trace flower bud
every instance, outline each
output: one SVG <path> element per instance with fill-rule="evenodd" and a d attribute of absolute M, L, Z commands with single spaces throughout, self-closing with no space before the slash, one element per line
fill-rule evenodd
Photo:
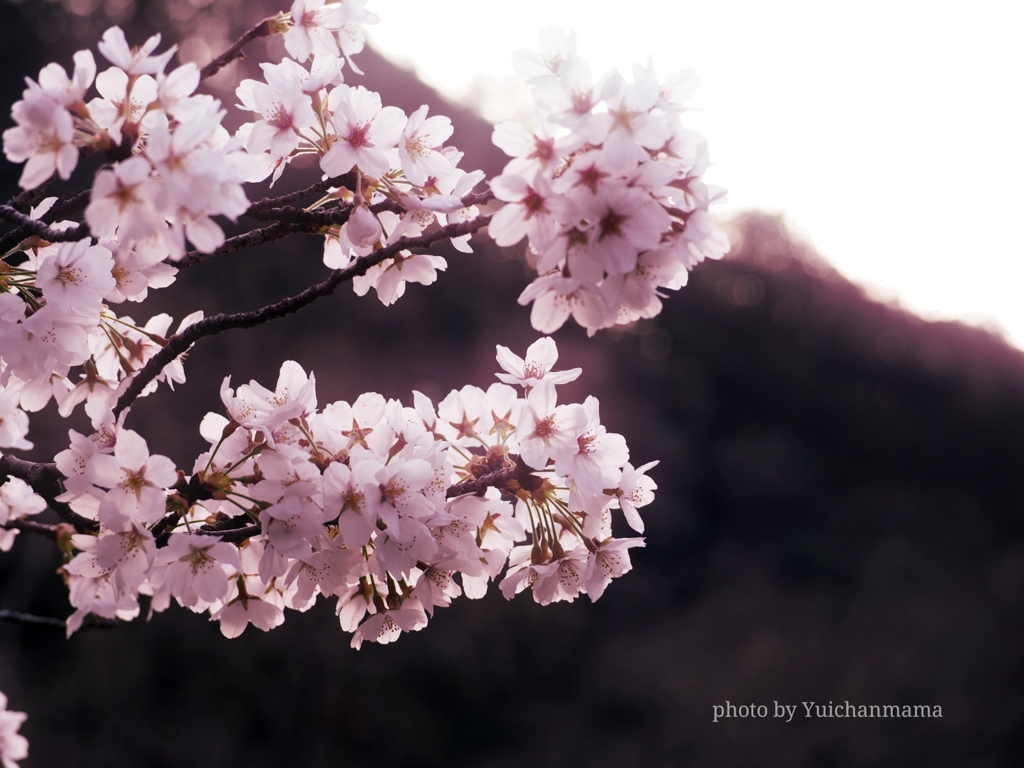
<path fill-rule="evenodd" d="M 345 226 L 348 238 L 355 245 L 361 247 L 369 247 L 379 242 L 382 235 L 382 227 L 372 212 L 365 205 L 357 204 Z"/>

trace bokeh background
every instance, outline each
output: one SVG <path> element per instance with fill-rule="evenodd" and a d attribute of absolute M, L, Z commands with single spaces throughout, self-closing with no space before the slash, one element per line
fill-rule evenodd
<path fill-rule="evenodd" d="M 327 602 L 265 634 L 250 627 L 238 640 L 224 640 L 216 625 L 179 608 L 114 630 L 89 629 L 66 641 L 58 630 L 0 624 L 0 688 L 29 718 L 22 730 L 32 747 L 22 768 L 108 766 L 782 766 L 1024 766 L 1024 483 L 1024 355 L 988 332 L 953 323 L 929 323 L 868 297 L 792 234 L 780 218 L 751 211 L 727 223 L 735 250 L 724 262 L 703 264 L 658 319 L 590 339 L 572 325 L 556 334 L 564 365 L 585 369 L 565 399 L 598 395 L 607 428 L 627 436 L 635 464 L 659 458 L 657 501 L 646 509 L 648 546 L 634 552 L 634 571 L 612 585 L 601 600 L 538 607 L 525 595 L 507 603 L 497 592 L 438 612 L 427 630 L 354 652 Z M 220 409 L 218 388 L 224 376 L 273 384 L 281 361 L 293 358 L 316 373 L 321 404 L 370 390 L 405 399 L 416 388 L 437 399 L 454 387 L 493 382 L 495 343 L 522 351 L 536 336 L 516 298 L 529 278 L 518 249 L 499 249 L 480 239 L 472 256 L 445 251 L 451 266 L 432 287 L 415 286 L 391 309 L 344 289 L 295 317 L 202 341 L 189 356 L 187 385 L 148 397 L 133 409 L 130 425 L 183 467 L 205 446 L 196 429 L 204 412 Z M 40 67 L 93 43 L 112 20 L 126 27 L 133 41 L 161 29 L 166 41 L 183 40 L 182 58 L 204 61 L 272 6 L 259 2 L 24 1 L 0 3 L 0 95 L 10 104 Z M 325 275 L 317 238 L 298 237 L 271 248 L 225 255 L 188 271 L 133 316 L 247 309 L 293 293 Z M 359 59 L 363 83 L 409 113 L 423 103 L 454 120 L 465 167 L 499 173 L 504 159 L 489 143 L 490 127 L 467 108 L 447 104 L 403 70 L 367 50 Z M 64 617 L 70 612 L 51 545 L 23 535 L 0 563 L 0 608 Z M 745 719 L 712 723 L 712 706 L 731 703 L 939 704 L 943 719 Z M 34 459 L 45 460 L 66 443 L 67 424 L 47 412 L 33 418 Z M 235 81 L 261 57 L 257 53 L 211 82 L 228 104 Z M 4 189 L 14 190 L 20 168 L 0 165 Z M 299 188 L 317 173 L 309 167 L 289 183 Z"/>

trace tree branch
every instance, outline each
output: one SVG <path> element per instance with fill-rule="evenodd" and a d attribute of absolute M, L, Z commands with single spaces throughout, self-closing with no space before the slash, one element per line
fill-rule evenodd
<path fill-rule="evenodd" d="M 29 190 L 24 190 L 9 200 L 7 205 L 17 209 L 28 209 L 37 202 L 45 197 L 45 192 L 54 177 L 52 175 L 45 182 L 33 189 Z"/>
<path fill-rule="evenodd" d="M 222 541 L 230 543 L 239 543 L 262 532 L 260 525 L 249 525 L 242 528 L 226 529 L 219 530 L 202 528 L 197 529 L 197 533 L 203 535 L 218 536 Z"/>
<path fill-rule="evenodd" d="M 10 520 L 0 527 L 9 530 L 16 530 L 39 534 L 56 542 L 58 538 L 58 532 L 59 526 L 39 523 L 25 519 Z"/>
<path fill-rule="evenodd" d="M 178 262 L 168 261 L 173 267 L 184 268 L 194 266 L 209 258 L 214 256 L 265 244 L 305 230 L 303 227 L 285 222 L 277 222 L 266 227 L 259 229 L 252 230 L 244 234 L 227 239 L 222 246 L 209 253 L 190 251 Z"/>
<path fill-rule="evenodd" d="M 114 408 L 115 415 L 119 415 L 136 400 L 142 391 L 166 366 L 200 339 L 232 329 L 253 327 L 296 312 L 324 296 L 330 295 L 341 284 L 365 273 L 371 267 L 397 254 L 403 249 L 428 247 L 440 241 L 473 233 L 489 224 L 490 216 L 481 216 L 469 221 L 455 223 L 421 236 L 401 239 L 366 256 L 358 258 L 346 268 L 334 271 L 328 279 L 280 302 L 249 312 L 216 315 L 197 322 L 169 339 L 167 344 L 142 367 L 119 398 Z"/>
<path fill-rule="evenodd" d="M 320 182 L 305 189 L 276 198 L 263 200 L 253 204 L 245 215 L 262 220 L 278 220 L 273 224 L 227 239 L 223 245 L 209 253 L 190 251 L 179 262 L 167 262 L 179 268 L 194 266 L 214 256 L 264 244 L 298 233 L 313 233 L 321 227 L 344 224 L 349 214 L 349 209 L 323 212 L 319 211 L 306 211 L 288 206 L 289 204 L 324 192 L 332 186 L 349 185 L 354 182 L 354 176 L 347 174 Z M 485 203 L 493 199 L 493 192 L 489 191 L 465 196 L 462 200 L 466 207 Z M 387 209 L 401 214 L 406 210 L 392 200 L 370 206 L 374 214 Z"/>
<path fill-rule="evenodd" d="M 286 205 L 315 196 L 320 196 L 327 192 L 331 187 L 343 187 L 352 188 L 356 181 L 356 175 L 353 171 L 339 176 L 323 180 L 303 189 L 274 198 L 266 198 L 251 205 L 245 215 L 258 219 L 261 212 L 270 209 Z"/>
<path fill-rule="evenodd" d="M 86 207 L 90 200 L 91 194 L 91 189 L 86 189 L 70 197 L 63 200 L 57 200 L 42 218 L 48 222 L 52 222 L 69 214 L 74 213 Z"/>
<path fill-rule="evenodd" d="M 53 230 L 43 221 L 33 219 L 8 205 L 0 205 L 0 218 L 22 225 L 16 231 L 24 231 L 38 236 L 50 242 L 67 242 L 78 241 L 90 236 L 90 231 L 86 222 L 65 230 Z"/>
<path fill-rule="evenodd" d="M 53 617 L 38 616 L 4 609 L 0 609 L 0 621 L 58 628 L 62 631 L 66 631 L 66 620 Z M 88 615 L 81 628 L 101 628 L 106 629 L 118 627 L 128 623 L 122 621 L 105 619 L 92 615 Z"/>
<path fill-rule="evenodd" d="M 482 475 L 471 480 L 466 480 L 449 487 L 446 492 L 446 498 L 454 498 L 462 495 L 478 493 L 489 487 L 503 487 L 511 480 L 520 478 L 532 473 L 532 469 L 525 465 L 517 462 L 517 464 L 503 468 L 494 472 Z"/>
<path fill-rule="evenodd" d="M 36 493 L 40 495 L 61 519 L 82 533 L 96 533 L 99 529 L 98 523 L 74 512 L 66 503 L 57 501 L 56 497 L 64 493 L 63 477 L 54 463 L 39 463 L 27 461 L 5 453 L 0 458 L 0 481 L 6 482 L 7 477 L 18 477 L 30 485 Z"/>
<path fill-rule="evenodd" d="M 56 202 L 41 220 L 50 223 L 71 213 L 75 213 L 88 203 L 90 190 L 86 190 L 67 199 Z M 0 253 L 5 253 L 16 246 L 33 233 L 30 227 L 22 224 L 0 238 Z"/>
<path fill-rule="evenodd" d="M 62 630 L 66 629 L 66 621 L 52 617 L 44 617 L 7 610 L 0 610 L 0 621 L 47 626 L 63 629 Z"/>
<path fill-rule="evenodd" d="M 200 70 L 201 81 L 211 77 L 234 60 L 244 58 L 242 49 L 251 42 L 260 38 L 272 36 L 276 32 L 277 20 L 273 17 L 269 17 L 246 32 L 224 52 L 215 58 Z"/>
<path fill-rule="evenodd" d="M 344 207 L 335 207 L 310 211 L 289 205 L 265 209 L 258 215 L 261 219 L 302 225 L 311 229 L 318 229 L 322 227 L 336 226 L 344 224 L 349 218 L 352 207 L 349 203 Z"/>

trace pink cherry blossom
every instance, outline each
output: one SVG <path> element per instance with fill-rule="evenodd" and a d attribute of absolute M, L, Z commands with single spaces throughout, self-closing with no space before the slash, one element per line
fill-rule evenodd
<path fill-rule="evenodd" d="M 25 189 L 35 189 L 52 176 L 55 172 L 63 179 L 68 179 L 77 165 L 79 153 L 74 144 L 74 127 L 71 116 L 59 101 L 40 91 L 28 91 L 24 100 L 15 103 L 12 109 L 12 116 L 17 125 L 3 132 L 4 151 L 8 160 L 15 163 L 27 162 L 18 183 Z"/>
<path fill-rule="evenodd" d="M 568 383 L 577 379 L 582 371 L 581 367 L 555 373 L 552 369 L 558 358 L 557 346 L 552 338 L 545 336 L 534 342 L 528 347 L 525 360 L 515 355 L 506 347 L 497 345 L 497 362 L 507 372 L 497 374 L 498 379 L 508 384 L 517 384 L 528 389 L 538 385 L 542 380 L 555 385 Z"/>
<path fill-rule="evenodd" d="M 357 166 L 366 175 L 377 177 L 385 173 L 391 166 L 385 152 L 395 148 L 406 124 L 406 117 L 403 111 L 395 107 L 382 107 L 379 94 L 369 91 L 360 85 L 354 88 L 342 85 L 334 89 L 331 94 L 331 106 L 333 110 L 332 124 L 337 137 L 320 162 L 322 170 L 330 176 L 340 176 Z"/>
<path fill-rule="evenodd" d="M 28 716 L 24 713 L 7 709 L 8 698 L 0 691 L 0 762 L 4 768 L 17 768 L 16 761 L 24 759 L 28 756 L 28 742 L 26 738 L 17 732 Z"/>
<path fill-rule="evenodd" d="M 428 178 L 442 175 L 450 168 L 445 158 L 437 150 L 453 133 L 451 122 L 448 117 L 438 116 L 427 118 L 428 106 L 424 104 L 409 117 L 398 145 L 399 154 L 406 177 L 415 185 L 424 185 Z"/>
<path fill-rule="evenodd" d="M 42 291 L 46 301 L 65 313 L 86 317 L 97 317 L 101 308 L 103 298 L 117 285 L 112 273 L 114 263 L 110 251 L 105 247 L 91 244 L 90 238 L 72 243 L 61 243 L 54 254 L 50 255 L 41 262 L 37 273 L 36 284 Z"/>
<path fill-rule="evenodd" d="M 164 513 L 166 494 L 164 489 L 176 481 L 176 473 L 173 463 L 167 457 L 150 454 L 145 440 L 137 433 L 131 430 L 119 430 L 113 454 L 97 454 L 89 459 L 89 464 L 97 485 L 110 489 L 107 496 L 118 513 L 148 524 L 155 523 Z"/>
<path fill-rule="evenodd" d="M 226 596 L 229 586 L 228 577 L 232 570 L 238 573 L 241 569 L 237 547 L 218 540 L 214 537 L 176 533 L 171 536 L 166 547 L 157 552 L 155 565 L 162 570 L 163 582 L 174 596 L 185 606 L 192 607 L 201 601 L 209 604 Z"/>
<path fill-rule="evenodd" d="M 628 552 L 629 548 L 645 546 L 644 540 L 637 538 L 627 539 L 610 539 L 598 545 L 589 555 L 587 559 L 584 580 L 587 593 L 591 600 L 595 601 L 601 597 L 612 578 L 616 578 L 628 572 L 632 567 Z"/>
<path fill-rule="evenodd" d="M 27 516 L 39 514 L 47 508 L 46 502 L 39 496 L 20 478 L 10 477 L 0 488 L 0 551 L 9 551 L 18 532 L 18 529 L 7 529 L 6 525 L 15 520 L 22 519 Z"/>

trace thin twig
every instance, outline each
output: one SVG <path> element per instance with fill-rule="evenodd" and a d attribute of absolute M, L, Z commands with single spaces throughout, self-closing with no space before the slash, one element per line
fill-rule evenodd
<path fill-rule="evenodd" d="M 225 66 L 235 60 L 245 58 L 242 49 L 251 42 L 257 39 L 274 35 L 277 24 L 276 18 L 270 16 L 246 32 L 229 48 L 206 65 L 200 71 L 201 80 L 205 80 L 214 75 Z"/>
<path fill-rule="evenodd" d="M 52 627 L 66 632 L 66 620 L 53 617 L 38 616 L 4 609 L 0 609 L 0 621 Z M 108 629 L 123 626 L 128 622 L 106 619 L 92 615 L 88 615 L 81 628 L 95 628 Z"/>
<path fill-rule="evenodd" d="M 0 527 L 9 530 L 16 530 L 38 534 L 55 541 L 58 539 L 59 526 L 55 525 L 37 523 L 33 521 L 24 519 L 19 519 L 15 520 L 10 520 L 2 525 Z"/>
<path fill-rule="evenodd" d="M 166 366 L 200 339 L 232 329 L 253 327 L 296 312 L 323 297 L 329 295 L 342 283 L 364 274 L 371 267 L 398 254 L 403 249 L 428 247 L 440 241 L 473 233 L 489 224 L 490 216 L 483 216 L 467 221 L 455 223 L 418 237 L 404 238 L 366 256 L 358 258 L 346 268 L 334 271 L 327 280 L 308 288 L 296 295 L 254 311 L 231 314 L 219 314 L 197 322 L 169 339 L 167 344 L 152 357 L 135 376 L 114 407 L 114 414 L 118 415 L 131 405 L 143 390 Z"/>
<path fill-rule="evenodd" d="M 0 610 L 0 621 L 47 626 L 63 629 L 67 629 L 65 620 L 49 617 L 38 616 L 7 610 Z"/>

